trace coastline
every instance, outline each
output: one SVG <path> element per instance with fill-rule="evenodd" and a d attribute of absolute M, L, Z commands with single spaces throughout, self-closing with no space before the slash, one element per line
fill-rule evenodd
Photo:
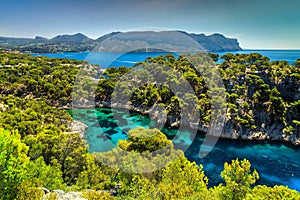
<path fill-rule="evenodd" d="M 270 60 L 270 61 L 283 60 L 287 60 L 291 66 L 299 57 L 300 53 L 300 49 L 290 49 L 286 50 L 282 49 L 242 49 L 243 50 L 223 51 L 209 51 L 206 53 L 215 53 L 221 56 L 222 55 L 229 53 L 235 54 L 237 53 L 241 54 L 258 53 L 271 59 Z M 98 62 L 94 64 L 98 64 L 102 67 L 102 63 L 95 60 L 91 59 L 92 57 L 85 56 L 90 53 L 96 53 L 98 52 L 88 51 L 82 51 L 80 52 L 63 52 L 41 53 L 29 53 L 30 55 L 35 56 L 46 56 L 52 58 L 63 58 L 79 60 L 85 60 L 89 62 Z M 116 67 L 121 66 L 128 66 L 124 63 L 120 62 L 121 63 L 115 63 Z M 287 52 L 292 53 L 292 54 L 288 56 L 284 53 Z M 87 54 L 84 56 L 80 56 L 83 54 Z M 138 61 L 142 61 L 145 59 L 141 59 Z"/>
<path fill-rule="evenodd" d="M 284 137 L 283 133 L 275 138 L 270 135 L 271 133 L 256 131 L 249 129 L 246 131 L 247 135 L 239 132 L 238 130 L 230 128 L 230 124 L 226 123 L 224 126 L 223 131 L 221 135 L 210 135 L 212 136 L 219 137 L 225 139 L 232 140 L 255 141 L 270 141 L 285 142 L 291 144 L 296 147 L 300 146 L 300 138 L 292 137 Z M 151 110 L 145 107 L 138 107 L 131 105 L 121 105 L 119 104 L 111 105 L 111 103 L 106 101 L 97 102 L 95 105 L 85 105 L 80 107 L 76 107 L 75 109 L 80 109 L 103 108 L 108 108 L 128 110 L 136 112 L 145 115 L 150 114 Z M 160 121 L 159 116 L 153 118 L 157 124 L 162 124 L 167 123 L 167 127 L 173 128 L 177 128 L 181 125 L 191 129 L 200 131 L 206 135 L 208 131 L 209 127 L 207 126 L 198 125 L 184 121 L 181 123 L 179 119 L 175 116 L 169 116 L 166 122 L 164 120 Z M 77 120 L 74 120 L 78 126 L 76 130 L 80 129 L 80 131 L 84 129 L 84 133 L 81 131 L 80 135 L 82 139 L 88 127 L 87 125 Z M 59 109 L 68 110 L 72 110 L 75 108 L 68 106 L 64 106 Z M 73 130 L 75 129 L 70 129 Z"/>

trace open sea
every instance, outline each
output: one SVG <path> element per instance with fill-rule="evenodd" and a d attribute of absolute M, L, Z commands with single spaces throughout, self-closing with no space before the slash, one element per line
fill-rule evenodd
<path fill-rule="evenodd" d="M 102 68 L 106 68 L 114 66 L 116 67 L 121 66 L 131 67 L 136 63 L 144 60 L 148 57 L 154 57 L 160 55 L 164 55 L 168 53 L 164 52 L 157 52 L 135 53 L 119 53 L 97 52 L 88 52 L 76 53 L 69 52 L 65 53 L 45 54 L 31 54 L 37 56 L 46 56 L 52 58 L 64 58 L 80 60 L 85 60 L 93 64 L 98 64 Z M 284 60 L 288 61 L 292 65 L 300 56 L 300 50 L 245 50 L 241 51 L 219 52 L 211 52 L 216 53 L 221 56 L 227 53 L 231 53 L 235 54 L 237 53 L 241 54 L 258 53 L 262 54 L 263 56 L 267 56 L 271 61 L 280 60 Z M 178 54 L 172 53 L 176 56 Z"/>
<path fill-rule="evenodd" d="M 266 142 L 233 140 L 219 139 L 212 151 L 205 157 L 201 159 L 198 157 L 200 147 L 204 139 L 204 135 L 199 131 L 194 139 L 188 130 L 180 132 L 180 137 L 174 139 L 174 135 L 178 134 L 177 129 L 172 129 L 162 128 L 161 130 L 172 140 L 175 146 L 189 146 L 185 153 L 186 157 L 190 160 L 203 165 L 205 173 L 209 179 L 209 185 L 212 186 L 221 183 L 220 173 L 223 169 L 223 164 L 237 158 L 250 160 L 252 167 L 257 170 L 260 176 L 258 184 L 265 184 L 270 186 L 277 185 L 286 185 L 300 192 L 300 148 L 287 143 L 270 141 Z M 89 145 L 89 152 L 104 152 L 110 150 L 112 146 L 117 144 L 118 140 L 127 138 L 127 131 L 134 127 L 141 126 L 148 128 L 158 127 L 148 116 L 133 112 L 129 114 L 123 111 L 113 111 L 108 108 L 100 108 L 98 109 L 82 109 L 70 111 L 74 118 L 85 123 L 89 126 L 85 138 Z M 126 54 L 94 52 L 93 53 L 86 52 L 82 53 L 69 53 L 47 54 L 33 54 L 36 56 L 47 56 L 53 58 L 66 58 L 80 60 L 86 60 L 93 64 L 97 64 L 102 68 L 125 66 L 130 67 L 148 57 L 152 57 L 167 53 L 130 53 Z M 292 64 L 300 57 L 300 50 L 243 50 L 229 53 L 259 53 L 270 58 L 271 61 L 278 60 L 285 60 Z M 113 113 L 117 113 L 122 116 L 122 123 L 117 123 L 116 119 L 113 117 Z M 217 53 L 221 55 L 229 52 Z M 97 124 L 101 127 L 100 129 Z"/>

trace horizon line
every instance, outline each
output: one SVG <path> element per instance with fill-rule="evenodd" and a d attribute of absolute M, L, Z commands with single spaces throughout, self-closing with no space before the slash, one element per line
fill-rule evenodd
<path fill-rule="evenodd" d="M 46 37 L 48 36 L 42 36 L 38 34 L 34 36 L 30 37 L 31 36 L 16 36 L 0 35 L 0 38 L 5 38 L 24 39 L 34 39 L 37 37 L 45 38 L 46 39 L 50 40 L 58 36 L 67 35 L 72 36 L 77 34 L 81 34 L 92 40 L 96 40 L 108 34 L 112 33 L 116 33 L 137 32 L 156 32 L 173 31 L 184 32 L 190 34 L 203 34 L 206 36 L 210 36 L 216 34 L 220 34 L 230 39 L 237 39 L 240 45 L 240 43 L 241 43 L 238 38 L 239 37 L 234 37 L 228 36 L 225 34 L 219 32 L 209 33 L 200 32 L 196 33 L 197 32 L 191 32 L 184 30 L 178 30 L 175 29 L 171 30 L 163 30 L 159 31 L 155 30 L 140 30 L 120 31 L 120 30 L 108 32 L 96 37 L 92 37 L 86 34 L 81 32 L 63 33 L 59 33 L 52 36 Z M 269 50 L 291 50 L 289 51 L 296 50 L 300 50 L 300 48 L 285 48 L 287 47 L 280 48 L 274 47 L 268 48 L 260 48 L 262 47 L 256 48 L 244 48 L 240 46 L 243 49 L 240 51 L 255 50 L 262 50 L 260 51 Z"/>

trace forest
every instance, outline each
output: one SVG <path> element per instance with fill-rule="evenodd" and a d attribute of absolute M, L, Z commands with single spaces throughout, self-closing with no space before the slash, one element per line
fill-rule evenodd
<path fill-rule="evenodd" d="M 140 127 L 128 131 L 128 140 L 120 140 L 116 148 L 106 153 L 88 153 L 88 143 L 78 134 L 70 131 L 70 125 L 73 120 L 67 110 L 72 108 L 72 100 L 75 98 L 83 103 L 89 100 L 90 91 L 95 91 L 94 102 L 98 105 L 112 100 L 114 89 L 121 86 L 124 96 L 132 94 L 128 103 L 132 106 L 149 109 L 154 105 L 159 105 L 164 108 L 171 120 L 167 121 L 170 126 L 176 121 L 181 121 L 181 106 L 199 111 L 200 115 L 198 122 L 199 127 L 208 126 L 212 113 L 212 102 L 210 95 L 216 87 L 211 87 L 205 75 L 213 73 L 210 69 L 198 70 L 192 61 L 197 59 L 204 63 L 221 61 L 214 65 L 224 84 L 226 115 L 225 127 L 229 130 L 223 135 L 233 139 L 273 139 L 287 141 L 297 145 L 300 137 L 300 58 L 291 66 L 285 61 L 270 62 L 268 58 L 258 54 L 227 54 L 221 57 L 212 53 L 204 58 L 196 54 L 189 57 L 168 55 L 150 58 L 130 68 L 121 67 L 108 69 L 102 72 L 99 67 L 85 62 L 65 59 L 52 59 L 45 57 L 35 57 L 28 55 L 3 52 L 0 55 L 0 188 L 0 199 L 57 199 L 63 194 L 78 198 L 89 199 L 235 199 L 300 199 L 300 193 L 285 186 L 275 186 L 271 187 L 255 184 L 259 178 L 259 172 L 252 168 L 250 162 L 245 159 L 237 159 L 224 164 L 224 169 L 220 175 L 224 181 L 213 187 L 208 186 L 209 177 L 206 176 L 202 166 L 188 160 L 181 151 L 174 148 L 172 143 L 159 129 L 147 129 Z M 184 77 L 192 87 L 195 94 L 183 93 L 181 99 L 165 85 L 157 84 L 152 74 L 144 70 L 143 66 L 154 64 L 159 73 L 168 73 L 168 80 L 175 82 Z M 137 87 L 118 83 L 124 75 L 135 76 L 135 81 L 139 82 L 140 73 L 149 78 L 147 84 Z M 167 165 L 153 172 L 147 172 L 146 168 L 156 168 L 162 160 L 174 160 Z M 148 153 L 165 147 L 168 149 L 162 153 L 149 158 Z M 124 168 L 120 168 L 116 165 L 106 166 L 103 157 L 113 163 L 121 163 Z M 194 106 L 189 106 L 190 97 L 198 103 Z M 183 75 L 176 78 L 170 70 Z M 78 80 L 78 72 L 86 78 Z M 132 153 L 124 155 L 121 150 Z M 137 165 L 130 165 L 132 160 Z M 168 66 L 168 72 L 163 66 Z"/>

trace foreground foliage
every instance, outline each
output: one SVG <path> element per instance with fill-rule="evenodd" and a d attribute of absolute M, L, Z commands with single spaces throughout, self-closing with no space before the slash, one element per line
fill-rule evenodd
<path fill-rule="evenodd" d="M 45 194 L 40 187 L 45 187 L 51 190 L 55 189 L 74 190 L 82 190 L 83 197 L 90 199 L 194 199 L 300 199 L 300 194 L 296 191 L 292 190 L 287 187 L 279 186 L 269 187 L 261 185 L 253 187 L 259 176 L 256 170 L 252 170 L 249 161 L 245 160 L 233 160 L 232 163 L 225 163 L 221 175 L 225 182 L 225 185 L 221 184 L 212 188 L 207 187 L 208 179 L 205 175 L 201 165 L 188 161 L 181 151 L 173 149 L 170 153 L 174 154 L 173 161 L 164 167 L 152 172 L 146 172 L 142 170 L 135 173 L 129 173 L 117 167 L 112 168 L 104 163 L 97 161 L 93 156 L 86 152 L 84 143 L 71 142 L 68 149 L 59 150 L 66 144 L 64 140 L 57 140 L 57 146 L 49 146 L 45 143 L 51 143 L 51 134 L 53 138 L 56 133 L 48 133 L 48 137 L 36 144 L 30 143 L 28 147 L 22 140 L 18 133 L 13 133 L 0 129 L 0 142 L 1 148 L 0 155 L 1 159 L 0 166 L 1 174 L 0 179 L 1 195 L 1 199 L 39 199 Z M 148 152 L 153 149 L 155 143 L 150 139 L 138 140 L 131 136 L 128 141 L 120 141 L 119 148 L 126 148 L 126 150 L 133 152 Z M 148 131 L 156 133 L 157 137 L 166 142 L 170 143 L 164 134 L 157 130 L 149 130 L 142 128 L 137 128 L 132 131 L 136 137 L 147 134 Z M 133 167 L 130 160 L 131 158 L 127 156 L 118 160 L 129 167 Z M 47 154 L 34 154 L 28 152 L 35 150 L 35 145 L 40 146 L 42 152 L 47 150 Z M 111 152 L 105 153 L 107 158 L 112 159 L 116 158 L 114 154 L 118 151 L 113 150 L 115 153 Z M 142 165 L 147 166 L 145 158 L 138 161 L 136 166 Z M 46 196 L 51 199 L 56 199 L 57 194 L 52 192 Z M 168 155 L 164 154 L 155 156 L 169 160 Z M 105 190 L 114 191 L 115 197 L 109 195 Z M 49 148 L 43 150 L 43 143 Z M 72 153 L 72 157 L 67 156 Z M 100 155 L 95 155 L 97 159 Z M 48 164 L 46 160 L 51 160 Z M 161 145 L 165 145 L 163 141 Z"/>

